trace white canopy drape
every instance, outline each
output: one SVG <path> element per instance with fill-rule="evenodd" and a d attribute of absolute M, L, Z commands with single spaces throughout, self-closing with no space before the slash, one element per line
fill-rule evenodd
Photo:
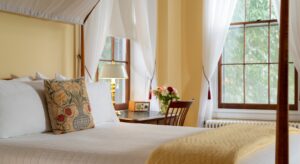
<path fill-rule="evenodd" d="M 130 38 L 130 39 L 134 37 L 134 33 L 133 16 L 133 4 L 132 0 L 111 0 L 114 1 L 112 12 L 111 21 L 109 31 L 109 35 L 111 36 L 123 38 Z"/>
<path fill-rule="evenodd" d="M 289 34 L 289 55 L 292 55 L 292 58 L 296 68 L 298 71 L 299 73 L 300 69 L 300 46 L 299 48 L 300 42 L 300 17 L 299 19 L 300 11 L 299 12 L 300 5 L 300 1 L 298 0 L 290 0 L 290 5 L 289 16 L 290 22 L 289 20 L 290 25 Z M 272 3 L 274 3 L 275 11 L 277 18 L 280 22 L 280 0 L 273 0 Z"/>
<path fill-rule="evenodd" d="M 100 58 L 101 58 L 107 36 L 109 36 L 109 29 L 111 21 L 111 17 L 113 6 L 113 1 L 111 0 L 101 0 L 101 1 L 96 7 L 89 17 L 84 26 L 84 30 L 85 36 L 84 34 L 85 46 L 85 62 L 86 68 L 88 72 L 86 75 L 91 75 L 90 80 L 94 80 Z"/>
<path fill-rule="evenodd" d="M 157 0 L 133 0 L 134 13 L 135 23 L 134 32 L 135 30 L 135 36 L 133 41 L 132 64 L 132 72 L 131 76 L 132 80 L 131 87 L 132 85 L 131 98 L 134 100 L 147 100 L 149 95 L 150 85 L 152 88 L 156 87 L 156 76 L 155 71 L 156 63 L 155 65 L 156 57 L 156 51 L 157 17 Z M 158 110 L 158 104 L 156 99 L 152 99 L 151 106 L 151 110 Z"/>
<path fill-rule="evenodd" d="M 212 86 L 210 83 L 212 77 L 215 71 L 224 46 L 227 34 L 228 33 L 231 21 L 233 15 L 237 0 L 206 0 L 204 1 L 203 36 L 203 58 L 202 56 L 203 70 L 202 81 L 200 103 L 199 122 L 199 126 L 203 126 L 204 121 L 212 118 L 212 114 L 213 110 L 212 107 L 213 100 L 209 99 L 208 93 Z M 211 95 L 211 98 L 214 98 L 213 95 Z"/>
<path fill-rule="evenodd" d="M 85 24 L 85 49 L 86 59 L 85 64 L 88 72 L 85 74 L 92 77 L 86 76 L 92 79 L 89 80 L 94 80 L 100 57 L 101 59 L 103 49 L 104 49 L 106 38 L 110 36 L 116 37 L 129 38 L 133 38 L 133 13 L 132 0 L 101 0 L 90 16 Z"/>
<path fill-rule="evenodd" d="M 85 19 L 99 1 L 100 0 L 42 0 L 0 0 L 0 10 L 29 16 L 34 17 L 45 19 L 65 22 L 75 24 L 83 24 Z"/>

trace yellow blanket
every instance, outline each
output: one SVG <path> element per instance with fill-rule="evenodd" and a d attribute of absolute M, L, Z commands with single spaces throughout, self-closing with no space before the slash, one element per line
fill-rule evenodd
<path fill-rule="evenodd" d="M 237 162 L 240 158 L 247 156 L 247 155 L 265 147 L 275 141 L 275 126 L 269 125 L 260 126 L 254 125 L 238 125 L 231 125 L 219 128 L 214 130 L 210 130 L 203 132 L 190 136 L 177 139 L 168 143 L 162 145 L 155 150 L 150 156 L 147 162 L 149 164 L 233 164 Z M 290 133 L 297 133 L 300 131 L 294 128 L 290 128 Z"/>

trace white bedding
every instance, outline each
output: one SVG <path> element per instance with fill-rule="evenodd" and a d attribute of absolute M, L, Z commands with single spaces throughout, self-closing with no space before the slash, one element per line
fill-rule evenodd
<path fill-rule="evenodd" d="M 50 133 L 38 134 L 7 139 L 0 139 L 0 164 L 7 164 L 78 164 L 83 163 L 86 164 L 141 164 L 145 162 L 148 156 L 156 147 L 165 142 L 175 138 L 199 132 L 206 129 L 162 126 L 139 124 L 131 124 L 121 123 L 119 124 L 108 124 L 92 129 L 61 135 L 54 135 Z M 251 155 L 239 162 L 239 164 L 274 164 L 274 144 L 266 148 Z M 300 148 L 300 135 L 294 135 L 290 137 L 290 152 L 291 156 L 290 160 L 290 164 L 295 164 L 300 162 L 300 155 L 298 155 Z"/>

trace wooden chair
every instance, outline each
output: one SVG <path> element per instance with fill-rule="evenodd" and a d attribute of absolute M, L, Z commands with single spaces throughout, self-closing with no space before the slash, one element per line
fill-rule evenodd
<path fill-rule="evenodd" d="M 169 106 L 165 115 L 165 125 L 178 126 L 183 126 L 187 113 L 190 107 L 194 101 L 195 100 L 190 100 L 192 101 L 171 101 Z"/>

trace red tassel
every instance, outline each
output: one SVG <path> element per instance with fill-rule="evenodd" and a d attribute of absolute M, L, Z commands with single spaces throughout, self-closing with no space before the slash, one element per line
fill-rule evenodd
<path fill-rule="evenodd" d="M 209 87 L 208 90 L 208 100 L 211 100 L 211 92 Z"/>
<path fill-rule="evenodd" d="M 152 98 L 152 89 L 150 89 L 148 99 L 151 100 Z"/>

